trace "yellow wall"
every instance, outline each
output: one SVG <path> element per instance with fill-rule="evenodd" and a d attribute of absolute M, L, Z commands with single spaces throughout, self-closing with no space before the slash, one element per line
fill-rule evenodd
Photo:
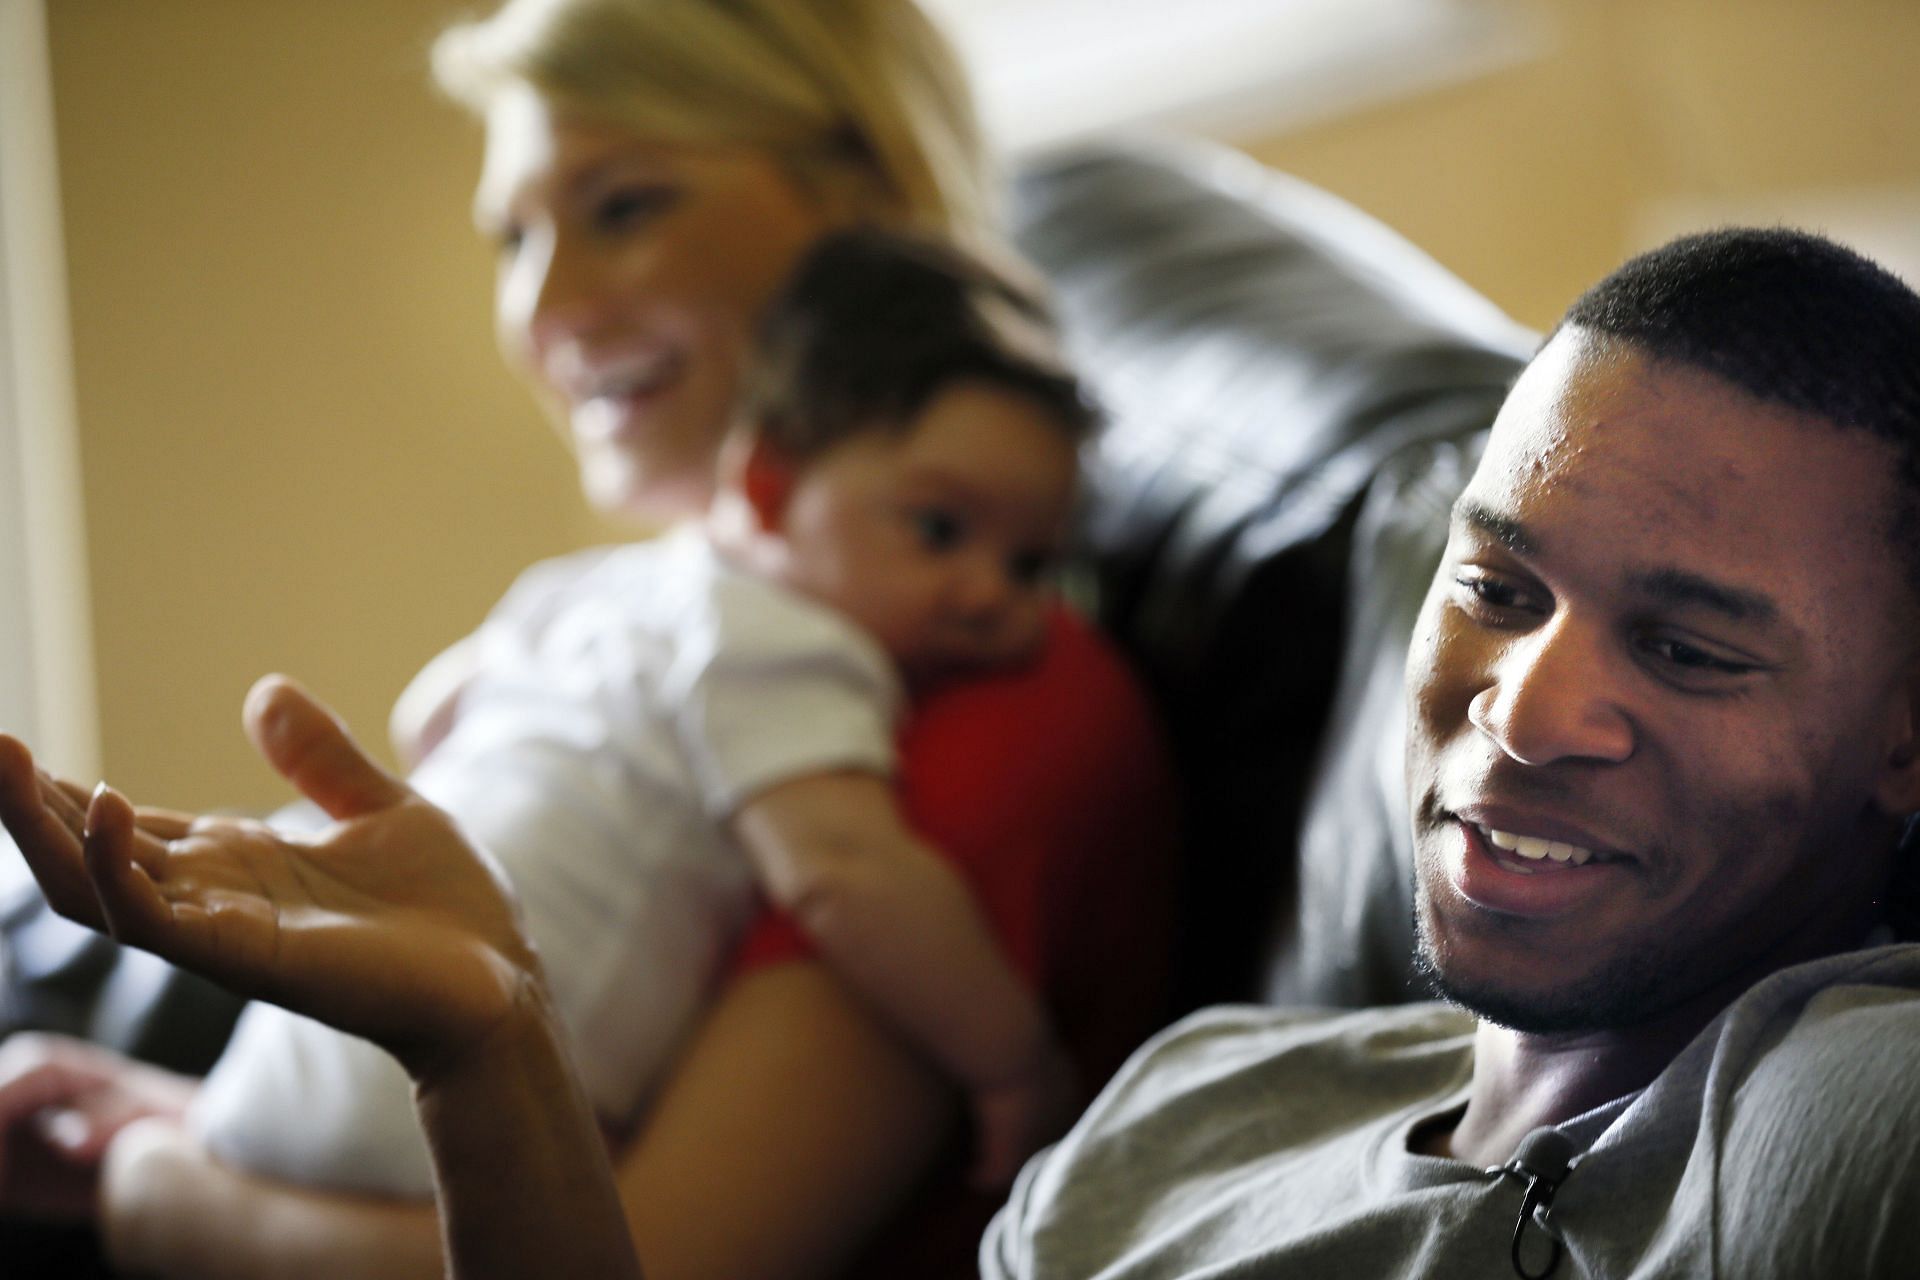
<path fill-rule="evenodd" d="M 51 0 L 48 6 L 68 250 L 106 775 L 135 795 L 187 806 L 268 804 L 282 792 L 239 736 L 237 707 L 253 676 L 272 669 L 299 674 L 383 745 L 385 711 L 414 668 L 473 624 L 520 566 L 589 537 L 563 449 L 493 354 L 488 323 L 489 259 L 466 217 L 479 133 L 426 87 L 426 42 L 455 5 L 445 0 L 166 0 Z"/>
<path fill-rule="evenodd" d="M 270 668 L 301 674 L 374 738 L 409 672 L 474 621 L 520 565 L 605 534 L 580 512 L 565 456 L 490 350 L 485 253 L 465 223 L 477 134 L 425 88 L 424 49 L 433 30 L 465 0 L 49 0 L 107 775 L 137 796 L 187 806 L 269 804 L 280 792 L 239 739 L 234 712 L 251 677 Z M 1654 209 L 1674 200 L 1766 201 L 1809 188 L 1920 187 L 1920 7 L 1900 0 L 1524 0 L 1549 40 L 1541 58 L 1475 81 L 1261 141 L 1250 149 L 1377 212 L 1529 323 L 1542 324 L 1640 238 Z"/>
<path fill-rule="evenodd" d="M 1332 189 L 1395 226 L 1528 324 L 1548 325 L 1582 288 L 1646 243 L 1649 218 L 1659 224 L 1660 237 L 1679 229 L 1661 216 L 1668 205 L 1702 203 L 1755 219 L 1800 218 L 1810 191 L 1818 208 L 1833 189 L 1903 188 L 1913 221 L 1920 220 L 1920 7 L 1909 0 L 1525 0 L 1513 7 L 1537 21 L 1545 44 L 1540 57 L 1465 84 L 1254 143 L 1247 148 L 1263 160 Z"/>

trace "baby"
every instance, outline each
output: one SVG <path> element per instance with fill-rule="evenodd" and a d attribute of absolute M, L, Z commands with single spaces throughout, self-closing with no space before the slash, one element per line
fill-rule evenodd
<path fill-rule="evenodd" d="M 762 897 L 791 913 L 828 965 L 967 1090 L 978 1127 L 977 1180 L 999 1183 L 1071 1117 L 1072 1072 L 1037 1001 L 1002 955 L 959 876 L 906 828 L 890 784 L 895 729 L 908 697 L 943 682 L 1014 667 L 1037 656 L 1091 412 L 1056 356 L 1044 311 L 1020 289 L 968 257 L 910 238 L 866 230 L 829 237 L 769 308 L 733 432 L 721 454 L 720 495 L 705 525 L 530 570 L 477 633 L 480 672 L 461 689 L 459 715 L 411 780 L 497 858 L 515 888 L 596 1110 L 616 1124 L 636 1115 L 697 1020 Z M 343 1189 L 426 1196 L 432 1184 L 406 1078 L 384 1052 L 271 1006 L 253 1006 L 196 1102 L 193 1125 L 217 1156 L 255 1173 Z"/>

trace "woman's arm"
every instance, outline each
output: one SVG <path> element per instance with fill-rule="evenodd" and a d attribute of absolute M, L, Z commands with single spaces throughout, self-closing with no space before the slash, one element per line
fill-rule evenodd
<path fill-rule="evenodd" d="M 801 961 L 754 970 L 726 988 L 633 1141 L 616 1161 L 615 1176 L 632 1236 L 652 1280 L 785 1280 L 832 1275 L 911 1192 L 959 1127 L 958 1098 L 939 1073 L 861 1007 L 821 964 Z M 181 1130 L 148 1125 L 117 1142 L 106 1173 L 105 1233 L 118 1264 L 164 1276 L 235 1280 L 251 1277 L 353 1277 L 362 1280 L 423 1280 L 441 1273 L 439 1234 L 431 1207 L 309 1191 L 240 1174 L 214 1161 Z"/>
<path fill-rule="evenodd" d="M 251 1177 L 215 1160 L 181 1125 L 154 1119 L 128 1127 L 114 1141 L 102 1172 L 99 1229 L 114 1266 L 131 1274 L 212 1280 L 357 1278 L 361 1280 L 431 1280 L 444 1274 L 438 1212 L 431 1203 L 329 1194 Z"/>
<path fill-rule="evenodd" d="M 135 1274 L 218 1280 L 274 1277 L 278 1280 L 422 1280 L 448 1273 L 457 1280 L 555 1275 L 637 1276 L 597 1129 L 565 1055 L 551 1015 L 537 1001 L 499 1027 L 482 1052 L 467 1053 L 419 1087 L 418 1102 L 440 1189 L 440 1206 L 320 1193 L 249 1177 L 216 1162 L 177 1124 L 152 1119 L 129 1126 L 113 1141 L 103 1175 L 101 1229 L 114 1266 Z"/>
<path fill-rule="evenodd" d="M 658 1099 L 637 1139 L 616 1162 L 616 1176 L 634 1234 L 654 1280 L 792 1280 L 836 1274 L 921 1183 L 960 1128 L 959 1096 L 934 1067 L 879 1021 L 820 963 L 800 961 L 753 970 L 731 982 Z"/>

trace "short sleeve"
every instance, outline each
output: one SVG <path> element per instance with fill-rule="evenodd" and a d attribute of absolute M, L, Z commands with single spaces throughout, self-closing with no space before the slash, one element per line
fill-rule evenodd
<path fill-rule="evenodd" d="M 711 593 L 687 627 L 663 691 L 704 810 L 718 821 L 731 816 L 749 798 L 781 782 L 817 773 L 848 769 L 891 775 L 894 765 L 894 726 L 903 697 L 892 664 L 877 643 L 832 611 L 758 580 L 715 565 Z"/>
<path fill-rule="evenodd" d="M 431 1196 L 433 1185 L 429 1154 L 416 1117 L 411 1083 L 395 1059 L 371 1043 L 262 1002 L 249 1005 L 213 1071 L 198 1090 L 187 1122 L 214 1157 L 247 1173 L 312 1187 L 422 1199 Z"/>
<path fill-rule="evenodd" d="M 600 566 L 623 549 L 618 544 L 585 549 L 539 562 L 522 571 L 488 613 L 481 625 L 482 630 L 493 628 L 517 632 L 536 630 L 563 608 L 579 587 Z"/>

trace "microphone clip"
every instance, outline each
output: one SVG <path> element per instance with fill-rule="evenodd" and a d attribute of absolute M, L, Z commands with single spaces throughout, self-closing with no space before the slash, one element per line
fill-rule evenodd
<path fill-rule="evenodd" d="M 1557 1232 L 1547 1221 L 1547 1215 L 1559 1186 L 1568 1175 L 1574 1162 L 1573 1145 L 1564 1135 L 1553 1129 L 1542 1129 L 1530 1134 L 1521 1144 L 1513 1159 L 1497 1170 L 1502 1174 L 1513 1176 L 1526 1184 L 1510 1247 L 1510 1258 L 1516 1274 L 1523 1280 L 1547 1280 L 1558 1267 L 1564 1248 Z M 1523 1257 L 1523 1248 L 1530 1223 L 1546 1238 L 1548 1249 L 1544 1265 L 1536 1270 L 1529 1267 Z"/>

